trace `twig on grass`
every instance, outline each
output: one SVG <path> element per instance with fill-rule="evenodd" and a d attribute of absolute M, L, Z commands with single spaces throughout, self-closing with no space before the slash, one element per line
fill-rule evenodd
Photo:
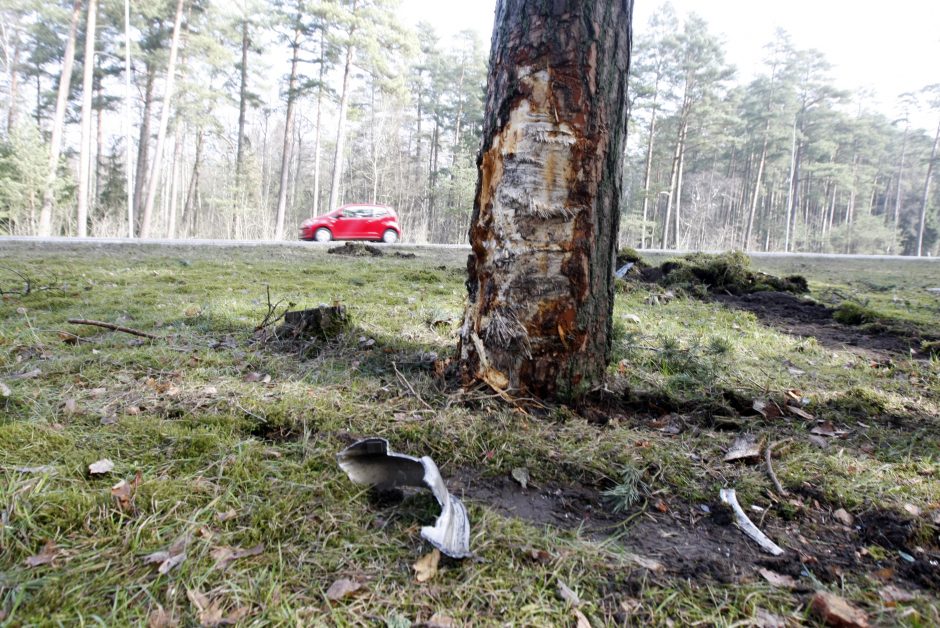
<path fill-rule="evenodd" d="M 393 360 L 392 365 L 394 370 L 396 374 L 400 379 L 406 386 L 413 396 L 423 405 L 429 410 L 433 411 L 434 410 L 415 390 L 409 381 L 405 377 L 397 367 L 397 365 Z"/>
<path fill-rule="evenodd" d="M 783 487 L 775 473 L 772 464 L 772 452 L 773 448 L 781 445 L 791 440 L 791 438 L 787 438 L 775 442 L 767 446 L 765 452 L 766 469 L 769 477 L 772 482 L 777 493 L 783 497 L 789 496 L 788 491 Z"/>
<path fill-rule="evenodd" d="M 278 300 L 277 302 L 272 304 L 270 290 L 270 286 L 266 284 L 267 311 L 262 321 L 255 328 L 256 332 L 276 323 L 283 319 L 291 307 L 296 304 L 292 302 L 288 302 L 284 311 L 280 315 L 276 315 L 276 310 L 281 304 L 285 302 L 285 299 Z"/>
<path fill-rule="evenodd" d="M 155 340 L 160 340 L 160 337 L 146 332 L 105 322 L 85 319 L 68 319 L 67 322 L 71 324 L 94 326 L 128 334 Z"/>

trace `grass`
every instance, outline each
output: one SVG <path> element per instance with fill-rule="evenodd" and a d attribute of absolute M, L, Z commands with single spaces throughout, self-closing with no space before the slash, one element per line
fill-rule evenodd
<path fill-rule="evenodd" d="M 452 356 L 464 300 L 464 252 L 417 250 L 417 259 L 341 257 L 319 249 L 39 248 L 20 243 L 0 250 L 0 290 L 20 288 L 12 268 L 32 278 L 30 295 L 6 295 L 0 306 L 0 379 L 10 391 L 0 402 L 0 625 L 141 624 L 163 612 L 186 625 L 201 622 L 197 592 L 242 624 L 408 625 L 442 614 L 461 624 L 562 625 L 574 623 L 573 609 L 556 595 L 559 580 L 580 594 L 583 612 L 596 624 L 630 623 L 731 625 L 769 612 L 798 622 L 807 619 L 807 596 L 771 587 L 753 573 L 732 583 L 638 569 L 630 555 L 652 551 L 630 532 L 640 521 L 668 527 L 656 513 L 660 503 L 680 521 L 716 500 L 719 487 L 734 486 L 742 503 L 767 507 L 764 525 L 782 535 L 785 525 L 799 525 L 807 536 L 830 509 L 921 513 L 913 518 L 925 551 L 935 551 L 939 540 L 931 520 L 940 507 L 940 362 L 899 357 L 879 366 L 853 352 L 769 329 L 748 313 L 686 296 L 650 303 L 653 287 L 630 283 L 616 302 L 617 336 L 610 381 L 629 403 L 610 408 L 598 422 L 597 409 L 550 408 L 541 416 L 527 416 L 478 390 L 462 396 L 433 372 L 433 360 Z M 387 437 L 396 451 L 432 456 L 446 479 L 470 472 L 493 482 L 524 466 L 537 487 L 587 486 L 609 510 L 613 536 L 586 528 L 543 526 L 468 496 L 476 561 L 443 562 L 440 573 L 425 585 L 416 583 L 410 566 L 428 550 L 417 530 L 436 514 L 433 500 L 420 494 L 391 507 L 379 507 L 338 471 L 334 455 L 355 438 L 368 435 Z M 922 289 L 940 285 L 937 266 L 825 264 L 753 261 L 759 271 L 807 276 L 813 297 L 825 301 L 837 295 L 914 326 L 935 323 L 940 300 Z M 339 301 L 349 309 L 353 330 L 303 353 L 258 340 L 254 329 L 268 310 L 267 293 L 303 308 Z M 867 610 L 875 622 L 926 625 L 939 623 L 937 590 L 921 590 L 913 603 L 887 608 L 878 599 L 877 561 L 868 558 L 828 586 Z M 771 441 L 792 438 L 774 465 L 782 483 L 798 495 L 792 502 L 775 499 L 761 465 L 722 463 L 722 455 L 741 430 Z M 756 399 L 781 400 L 794 388 L 807 400 L 805 410 L 850 432 L 822 450 L 807 438 L 811 422 L 791 416 L 765 418 L 741 408 Z M 143 559 L 187 537 L 186 560 L 164 575 Z M 112 322 L 160 335 L 158 342 L 67 323 L 73 316 Z M 324 595 L 331 583 L 344 576 L 364 583 L 362 593 L 336 603 Z M 121 508 L 110 487 L 140 475 L 132 509 Z M 218 566 L 218 548 L 252 548 L 262 543 L 264 551 Z M 50 540 L 56 547 L 52 564 L 25 566 Z M 89 475 L 87 465 L 106 457 L 116 468 L 103 477 Z"/>

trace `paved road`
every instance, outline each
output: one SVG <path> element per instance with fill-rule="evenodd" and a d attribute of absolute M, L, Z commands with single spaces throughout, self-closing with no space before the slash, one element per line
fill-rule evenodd
<path fill-rule="evenodd" d="M 251 240 L 191 239 L 147 239 L 107 238 L 83 238 L 50 237 L 45 238 L 18 236 L 0 237 L 0 248 L 9 243 L 27 243 L 52 247 L 65 245 L 69 246 L 146 245 L 173 247 L 177 246 L 194 247 L 202 246 L 225 247 L 285 247 L 316 248 L 334 246 L 338 243 L 320 243 L 295 240 L 287 241 Z M 756 259 L 783 259 L 888 260 L 908 262 L 939 262 L 940 258 L 920 258 L 908 256 L 886 255 L 858 255 L 803 253 L 751 252 L 750 256 Z M 377 246 L 455 250 L 469 250 L 469 244 L 419 244 L 403 242 L 395 245 L 376 244 Z M 683 251 L 656 249 L 647 249 L 641 252 L 658 255 L 675 255 L 689 252 Z"/>

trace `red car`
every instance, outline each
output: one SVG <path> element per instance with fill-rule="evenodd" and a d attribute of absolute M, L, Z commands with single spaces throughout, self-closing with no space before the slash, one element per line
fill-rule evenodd
<path fill-rule="evenodd" d="M 397 215 L 391 207 L 373 204 L 347 204 L 323 216 L 308 219 L 301 224 L 300 238 L 304 240 L 314 240 L 318 242 L 327 242 L 333 240 L 343 240 L 362 239 L 393 243 L 397 242 L 401 236 L 401 230 L 397 221 Z"/>

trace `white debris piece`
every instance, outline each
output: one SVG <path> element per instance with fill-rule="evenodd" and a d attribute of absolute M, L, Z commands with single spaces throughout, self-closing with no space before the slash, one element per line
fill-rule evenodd
<path fill-rule="evenodd" d="M 745 534 L 757 543 L 766 552 L 775 556 L 782 555 L 785 551 L 767 537 L 748 517 L 743 510 L 737 500 L 735 489 L 721 489 L 720 494 L 720 500 L 732 508 L 735 515 L 735 523 Z"/>
<path fill-rule="evenodd" d="M 421 536 L 443 553 L 453 558 L 464 558 L 472 555 L 469 550 L 469 520 L 464 505 L 448 491 L 436 464 L 429 456 L 418 458 L 390 451 L 388 441 L 382 438 L 373 437 L 357 441 L 338 454 L 337 459 L 340 467 L 353 482 L 381 489 L 389 489 L 407 486 L 428 486 L 441 506 L 441 513 L 433 526 L 426 526 L 421 529 Z"/>

